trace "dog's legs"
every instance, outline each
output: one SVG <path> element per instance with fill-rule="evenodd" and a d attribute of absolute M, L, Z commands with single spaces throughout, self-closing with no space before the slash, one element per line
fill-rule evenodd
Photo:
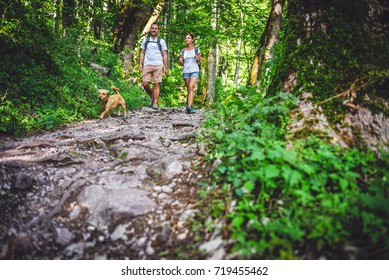
<path fill-rule="evenodd" d="M 109 116 L 109 109 L 105 109 L 103 113 L 98 117 L 101 119 L 102 119 L 108 114 Z"/>
<path fill-rule="evenodd" d="M 126 117 L 126 107 L 125 103 L 122 103 L 120 104 L 124 113 L 124 117 Z"/>

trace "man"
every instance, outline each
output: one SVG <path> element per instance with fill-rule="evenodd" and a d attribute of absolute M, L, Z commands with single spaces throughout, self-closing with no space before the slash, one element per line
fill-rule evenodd
<path fill-rule="evenodd" d="M 158 38 L 159 28 L 158 23 L 152 23 L 150 31 L 150 38 L 144 39 L 141 45 L 141 49 L 140 58 L 139 68 L 142 74 L 142 80 L 143 86 L 146 91 L 150 97 L 150 101 L 149 106 L 158 111 L 158 102 L 162 80 L 162 74 L 164 69 L 164 75 L 169 76 L 168 60 L 168 56 L 167 47 L 165 40 Z M 154 83 L 154 91 L 151 87 L 151 79 Z"/>

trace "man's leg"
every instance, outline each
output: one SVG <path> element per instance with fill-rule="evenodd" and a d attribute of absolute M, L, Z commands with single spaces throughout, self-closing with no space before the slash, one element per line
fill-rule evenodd
<path fill-rule="evenodd" d="M 157 106 L 160 93 L 160 91 L 161 83 L 155 83 L 154 86 L 154 101 L 153 105 Z"/>
<path fill-rule="evenodd" d="M 161 85 L 162 81 L 162 74 L 163 66 L 161 65 L 159 65 L 154 68 L 153 76 L 154 82 L 154 101 L 153 106 L 157 106 L 158 105 L 158 101 L 160 94 Z"/>
<path fill-rule="evenodd" d="M 152 69 L 150 66 L 146 66 L 143 68 L 142 79 L 142 83 L 144 88 L 146 92 L 150 97 L 149 107 L 153 105 L 154 94 L 150 83 L 152 76 L 153 67 Z"/>
<path fill-rule="evenodd" d="M 143 82 L 143 86 L 147 94 L 151 97 L 153 97 L 154 93 L 153 95 L 153 91 L 149 82 Z"/>

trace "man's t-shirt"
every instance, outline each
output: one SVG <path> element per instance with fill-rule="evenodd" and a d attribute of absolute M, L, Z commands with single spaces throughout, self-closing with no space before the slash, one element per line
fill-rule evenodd
<path fill-rule="evenodd" d="M 163 59 L 162 54 L 158 46 L 157 39 L 159 38 L 152 39 L 150 36 L 150 40 L 148 43 L 147 48 L 145 51 L 144 66 L 149 65 L 163 65 Z M 165 40 L 161 38 L 160 40 L 161 48 L 162 46 L 162 51 L 167 51 L 167 46 Z M 146 38 L 142 41 L 141 48 L 142 49 L 146 48 L 145 47 L 146 39 L 148 38 Z"/>

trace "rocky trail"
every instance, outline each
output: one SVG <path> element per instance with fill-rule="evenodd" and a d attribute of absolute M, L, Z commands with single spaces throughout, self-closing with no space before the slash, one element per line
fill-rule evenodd
<path fill-rule="evenodd" d="M 220 240 L 199 238 L 192 229 L 195 214 L 200 212 L 198 191 L 201 187 L 198 183 L 206 178 L 208 168 L 203 160 L 204 150 L 195 140 L 202 127 L 203 115 L 202 109 L 191 115 L 186 114 L 183 108 L 168 108 L 157 111 L 146 108 L 127 113 L 127 117 L 109 117 L 103 120 L 88 120 L 72 124 L 58 130 L 23 138 L 0 140 L 0 259 L 192 259 L 221 258 L 223 251 Z"/>

